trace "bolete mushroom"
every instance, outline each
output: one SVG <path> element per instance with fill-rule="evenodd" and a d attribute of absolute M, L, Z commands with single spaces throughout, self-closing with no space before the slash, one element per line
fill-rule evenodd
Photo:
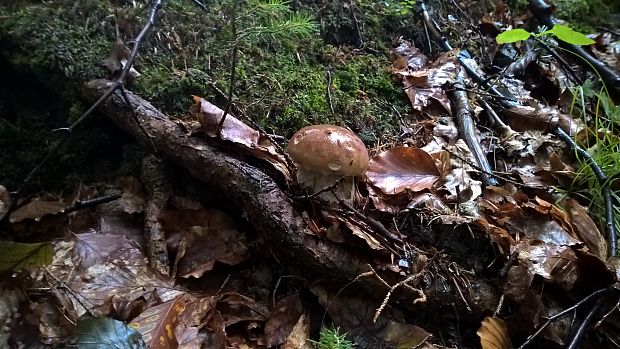
<path fill-rule="evenodd" d="M 369 157 L 366 147 L 356 134 L 349 130 L 338 126 L 329 125 L 306 126 L 293 135 L 288 145 L 288 151 L 293 161 L 298 165 L 297 174 L 297 182 L 301 185 L 311 189 L 315 193 L 326 187 L 335 184 L 340 178 L 344 177 L 343 181 L 332 190 L 342 200 L 351 201 L 355 190 L 354 177 L 363 174 L 368 167 Z M 332 192 L 327 192 L 319 194 L 321 198 L 331 202 L 338 201 Z"/>

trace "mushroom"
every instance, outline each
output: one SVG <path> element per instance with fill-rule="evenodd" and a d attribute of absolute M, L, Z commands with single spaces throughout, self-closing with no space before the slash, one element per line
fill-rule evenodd
<path fill-rule="evenodd" d="M 315 193 L 326 187 L 335 184 L 340 178 L 344 177 L 343 181 L 332 190 L 337 197 L 330 191 L 319 194 L 320 198 L 334 203 L 338 198 L 351 202 L 355 191 L 354 177 L 363 174 L 368 167 L 369 157 L 366 147 L 356 134 L 349 130 L 338 126 L 328 125 L 315 125 L 305 127 L 295 133 L 289 142 L 288 151 L 293 161 L 298 165 L 297 174 L 297 182 L 301 185 L 311 189 Z"/>

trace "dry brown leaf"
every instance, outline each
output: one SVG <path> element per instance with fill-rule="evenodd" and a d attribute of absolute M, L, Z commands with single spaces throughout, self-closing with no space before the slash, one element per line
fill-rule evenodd
<path fill-rule="evenodd" d="M 482 322 L 480 329 L 477 331 L 477 335 L 480 337 L 481 343 L 483 349 L 508 349 L 512 348 L 512 344 L 508 334 L 508 328 L 506 324 L 502 319 L 494 317 L 486 317 Z"/>
<path fill-rule="evenodd" d="M 199 210 L 182 210 L 168 211 L 163 214 L 161 220 L 167 235 L 167 242 L 170 252 L 179 253 L 179 246 L 186 246 L 184 254 L 178 261 L 177 270 L 178 276 L 186 278 L 191 277 L 199 278 L 213 268 L 215 261 L 231 265 L 235 265 L 247 259 L 248 255 L 247 239 L 245 234 L 231 217 L 222 211 L 215 209 L 201 209 Z"/>
<path fill-rule="evenodd" d="M 9 217 L 9 221 L 12 223 L 20 222 L 26 219 L 32 219 L 38 222 L 44 215 L 54 215 L 63 212 L 66 206 L 64 202 L 59 200 L 49 201 L 34 199 L 34 200 L 12 212 Z"/>
<path fill-rule="evenodd" d="M 421 191 L 426 189 L 430 189 L 439 178 L 439 172 L 432 157 L 427 153 L 420 149 L 399 146 L 379 154 L 371 159 L 366 174 L 371 184 L 379 188 L 386 194 L 397 194 L 407 189 L 414 191 Z"/>
<path fill-rule="evenodd" d="M 147 345 L 152 349 L 177 349 L 178 343 L 175 334 L 175 330 L 179 323 L 179 317 L 185 311 L 187 298 L 180 296 L 175 299 L 150 308 L 145 311 L 136 318 L 131 321 L 130 326 L 136 329 L 141 335 Z"/>
<path fill-rule="evenodd" d="M 566 208 L 571 219 L 572 225 L 575 227 L 576 233 L 580 239 L 584 242 L 590 251 L 596 255 L 604 261 L 607 259 L 607 243 L 604 237 L 599 230 L 595 223 L 590 217 L 586 209 L 576 201 L 572 199 L 566 199 L 565 204 Z"/>
<path fill-rule="evenodd" d="M 313 343 L 309 341 L 310 333 L 310 317 L 303 312 L 299 319 L 293 328 L 289 336 L 283 344 L 281 349 L 310 349 L 314 348 Z"/>
<path fill-rule="evenodd" d="M 285 177 L 286 180 L 292 180 L 284 156 L 280 154 L 268 138 L 264 137 L 256 130 L 247 125 L 229 113 L 223 123 L 220 135 L 221 139 L 232 142 L 240 146 L 253 155 L 268 162 Z M 210 137 L 218 137 L 217 128 L 224 114 L 223 110 L 201 97 L 194 96 L 194 100 L 196 104 L 192 106 L 190 112 L 195 115 L 201 125 L 202 130 Z"/>
<path fill-rule="evenodd" d="M 285 342 L 302 314 L 302 305 L 298 295 L 290 295 L 279 300 L 275 307 L 271 312 L 267 321 L 264 329 L 266 344 L 267 348 L 279 345 Z"/>

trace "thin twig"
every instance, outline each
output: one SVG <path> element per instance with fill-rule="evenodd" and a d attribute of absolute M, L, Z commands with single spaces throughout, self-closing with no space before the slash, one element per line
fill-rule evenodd
<path fill-rule="evenodd" d="M 325 73 L 327 82 L 326 81 L 327 99 L 328 103 L 331 113 L 333 114 L 335 113 L 332 100 L 332 81 L 331 70 L 332 69 L 328 68 Z"/>
<path fill-rule="evenodd" d="M 125 65 L 117 79 L 101 97 L 85 112 L 74 122 L 69 127 L 53 130 L 54 132 L 63 131 L 66 135 L 70 135 L 77 126 L 79 125 L 89 116 L 118 89 L 122 87 L 128 74 L 134 63 L 138 53 L 139 48 L 147 33 L 154 24 L 158 12 L 163 6 L 166 0 L 153 0 L 148 19 L 140 32 L 134 40 L 134 45 Z M 17 199 L 32 179 L 39 171 L 58 151 L 70 138 L 66 136 L 55 143 L 49 150 L 45 156 L 28 174 L 22 182 L 15 194 L 15 199 L 11 201 L 16 203 Z M 10 207 L 9 212 L 11 211 L 12 207 Z"/>
<path fill-rule="evenodd" d="M 231 16 L 232 16 L 230 23 L 233 36 L 235 40 L 232 47 L 232 54 L 230 72 L 229 88 L 226 107 L 217 128 L 217 135 L 221 137 L 221 132 L 226 118 L 230 111 L 232 105 L 233 99 L 234 90 L 236 82 L 236 68 L 238 56 L 238 47 L 240 38 L 238 36 L 236 22 L 236 14 L 238 5 L 238 1 L 235 0 L 234 3 Z"/>
<path fill-rule="evenodd" d="M 485 186 L 497 186 L 499 184 L 492 173 L 493 171 L 487 158 L 480 146 L 480 142 L 475 133 L 475 124 L 472 115 L 472 109 L 469 103 L 467 93 L 463 90 L 464 86 L 465 73 L 461 70 L 457 75 L 454 85 L 455 89 L 452 95 L 452 99 L 455 109 L 455 117 L 459 132 L 461 137 L 471 152 L 478 166 L 483 169 L 482 176 L 482 181 Z"/>
<path fill-rule="evenodd" d="M 575 310 L 579 307 L 593 298 L 610 291 L 611 290 L 607 288 L 603 288 L 605 289 L 600 289 L 590 294 L 572 306 L 554 315 L 550 316 L 544 324 L 533 334 L 529 336 L 526 340 L 520 347 L 520 349 L 524 348 L 531 343 L 533 339 L 537 337 L 542 331 L 554 321 L 559 318 Z"/>

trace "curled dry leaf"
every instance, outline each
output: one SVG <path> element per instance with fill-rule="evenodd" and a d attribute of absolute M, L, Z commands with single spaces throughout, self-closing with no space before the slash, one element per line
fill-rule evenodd
<path fill-rule="evenodd" d="M 292 180 L 286 164 L 285 158 L 279 153 L 270 140 L 262 135 L 256 130 L 247 125 L 229 113 L 223 123 L 220 135 L 221 139 L 232 142 L 242 147 L 251 154 L 270 163 L 277 170 L 282 173 L 286 180 Z M 190 112 L 197 118 L 203 131 L 210 137 L 218 137 L 217 128 L 224 114 L 224 111 L 201 97 L 194 96 L 195 105 L 191 108 Z"/>
<path fill-rule="evenodd" d="M 376 156 L 371 160 L 366 174 L 371 184 L 379 188 L 386 194 L 397 194 L 407 189 L 414 191 L 421 191 L 426 189 L 430 189 L 439 178 L 439 172 L 432 157 L 424 151 L 418 148 L 412 148 L 399 146 L 391 149 Z"/>
<path fill-rule="evenodd" d="M 567 211 L 571 219 L 572 224 L 575 228 L 576 234 L 586 245 L 590 251 L 604 261 L 607 259 L 607 243 L 604 236 L 601 233 L 595 223 L 590 217 L 586 209 L 576 201 L 572 199 L 567 199 L 565 203 Z"/>
<path fill-rule="evenodd" d="M 442 86 L 448 82 L 453 82 L 456 75 L 457 65 L 454 57 L 450 57 L 450 52 L 446 53 L 435 61 L 429 64 L 427 58 L 416 48 L 410 43 L 404 42 L 395 50 L 397 56 L 392 66 L 394 73 L 401 79 L 412 106 L 415 110 L 422 111 L 426 110 L 431 104 L 433 100 L 438 102 L 449 113 L 451 109 L 450 102 Z"/>
<path fill-rule="evenodd" d="M 481 341 L 481 345 L 483 349 L 507 349 L 512 348 L 512 344 L 508 334 L 508 328 L 505 322 L 501 319 L 494 317 L 486 317 L 482 322 L 481 326 L 477 333 Z"/>

